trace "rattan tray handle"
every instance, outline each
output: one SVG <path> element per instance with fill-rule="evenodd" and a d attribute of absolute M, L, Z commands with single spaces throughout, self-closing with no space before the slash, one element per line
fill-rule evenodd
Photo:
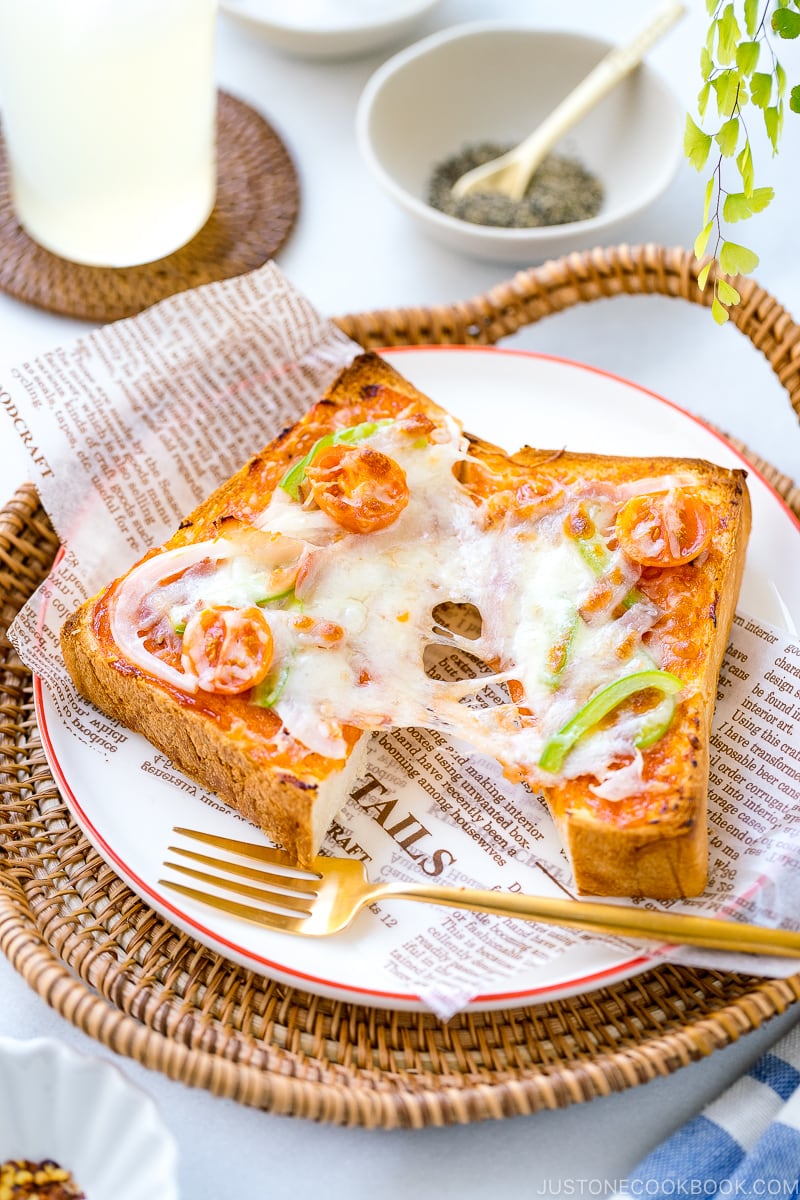
<path fill-rule="evenodd" d="M 692 251 L 649 245 L 637 247 L 620 246 L 579 253 L 522 272 L 483 295 L 449 306 L 388 309 L 336 318 L 342 330 L 364 347 L 428 344 L 492 344 L 545 317 L 581 303 L 618 296 L 658 294 L 710 307 L 712 290 L 701 291 L 697 284 L 698 265 Z M 752 279 L 742 278 L 736 282 L 743 302 L 733 310 L 733 322 L 763 355 L 789 395 L 790 402 L 800 421 L 800 328 L 784 308 Z M 771 468 L 765 473 L 787 501 L 797 490 L 793 482 Z M 747 453 L 759 470 L 767 465 Z"/>

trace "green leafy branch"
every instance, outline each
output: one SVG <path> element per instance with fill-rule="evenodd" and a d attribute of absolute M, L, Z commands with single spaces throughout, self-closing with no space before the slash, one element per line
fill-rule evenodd
<path fill-rule="evenodd" d="M 712 316 L 720 325 L 729 319 L 730 309 L 742 299 L 731 278 L 751 273 L 760 262 L 754 251 L 728 238 L 726 227 L 763 211 L 775 197 L 773 187 L 756 186 L 753 153 L 748 124 L 751 116 L 762 121 L 773 156 L 778 152 L 783 126 L 787 84 L 786 73 L 776 55 L 771 35 L 785 40 L 800 37 L 800 0 L 706 0 L 706 8 L 711 20 L 699 63 L 703 83 L 696 102 L 700 125 L 687 113 L 684 141 L 685 154 L 691 165 L 701 172 L 713 163 L 706 185 L 702 228 L 696 239 L 693 252 L 700 260 L 712 246 L 711 256 L 698 273 L 698 284 L 704 290 L 714 266 Z M 791 88 L 789 109 L 800 114 L 800 85 Z M 716 147 L 716 159 L 711 159 L 712 147 Z"/>

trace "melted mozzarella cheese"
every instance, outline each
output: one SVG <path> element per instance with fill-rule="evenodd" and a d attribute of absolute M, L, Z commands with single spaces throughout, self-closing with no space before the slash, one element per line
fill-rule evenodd
<path fill-rule="evenodd" d="M 285 666 L 285 683 L 274 706 L 287 732 L 312 750 L 335 759 L 347 755 L 343 724 L 370 730 L 402 726 L 427 726 L 463 739 L 534 783 L 593 774 L 599 795 L 617 799 L 642 789 L 641 756 L 634 750 L 641 719 L 628 711 L 579 740 L 557 776 L 536 767 L 548 740 L 603 686 L 632 672 L 653 669 L 653 658 L 641 640 L 660 615 L 650 602 L 641 598 L 620 616 L 613 615 L 637 579 L 637 570 L 619 549 L 608 550 L 600 579 L 564 526 L 577 504 L 589 496 L 609 526 L 624 495 L 614 496 L 614 485 L 566 488 L 559 507 L 549 506 L 541 519 L 487 523 L 482 505 L 456 480 L 455 467 L 466 458 L 467 446 L 456 423 L 448 419 L 423 446 L 393 424 L 379 429 L 368 442 L 396 460 L 406 474 L 410 501 L 390 527 L 365 535 L 346 533 L 326 514 L 291 499 L 279 487 L 257 523 L 266 536 L 287 535 L 302 547 L 302 571 L 296 587 L 296 607 L 262 605 L 274 632 L 277 666 Z M 172 685 L 195 691 L 196 683 L 176 669 L 156 661 L 133 626 L 144 589 L 171 588 L 170 603 L 175 604 L 174 574 L 204 560 L 214 567 L 193 579 L 189 572 L 182 602 L 187 611 L 215 603 L 245 607 L 263 598 L 269 568 L 223 539 L 148 558 L 124 583 L 113 619 L 113 632 L 126 656 Z M 477 681 L 426 674 L 425 646 L 436 642 L 466 651 L 492 666 Z M 482 615 L 481 631 L 475 640 L 440 632 L 433 609 L 444 602 L 474 605 Z M 501 685 L 513 679 L 522 690 L 523 715 L 510 702 L 486 708 L 469 702 L 488 682 Z M 301 629 L 333 622 L 343 634 L 332 642 L 304 635 Z M 585 617 L 586 605 L 605 587 L 608 596 Z"/>

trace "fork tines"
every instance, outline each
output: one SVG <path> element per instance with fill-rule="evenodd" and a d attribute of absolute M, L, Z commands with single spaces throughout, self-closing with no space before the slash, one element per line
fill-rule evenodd
<path fill-rule="evenodd" d="M 230 895 L 258 901 L 260 908 L 240 904 L 223 896 L 198 890 L 168 879 L 159 880 L 162 885 L 202 903 L 250 920 L 257 920 L 262 912 L 272 927 L 290 928 L 310 915 L 320 875 L 296 866 L 288 856 L 278 850 L 188 829 L 176 827 L 173 832 L 208 845 L 226 854 L 231 854 L 272 867 L 272 871 L 207 854 L 179 845 L 169 845 L 169 852 L 211 869 L 206 871 L 182 862 L 165 861 L 164 865 L 168 870 L 182 874 L 201 884 L 215 888 Z"/>
<path fill-rule="evenodd" d="M 284 852 L 276 848 L 256 844 L 183 827 L 174 827 L 173 832 L 179 835 L 211 846 L 218 850 L 234 854 L 278 868 L 288 876 L 306 880 L 319 878 L 318 873 L 300 867 Z"/>

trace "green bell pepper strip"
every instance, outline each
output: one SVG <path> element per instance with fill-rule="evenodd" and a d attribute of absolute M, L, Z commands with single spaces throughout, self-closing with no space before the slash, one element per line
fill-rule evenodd
<path fill-rule="evenodd" d="M 675 694 L 665 693 L 660 703 L 645 713 L 639 732 L 634 741 L 636 748 L 644 750 L 655 744 L 665 734 L 672 722 L 676 706 Z M 650 662 L 652 670 L 658 670 L 655 659 L 650 656 L 646 647 L 642 646 L 641 651 Z"/>
<path fill-rule="evenodd" d="M 593 573 L 599 577 L 604 573 L 610 563 L 610 554 L 602 538 L 595 534 L 589 537 L 576 539 L 578 551 Z M 622 605 L 626 610 L 644 597 L 638 588 L 633 588 L 622 601 Z"/>
<path fill-rule="evenodd" d="M 277 672 L 272 672 L 253 689 L 250 698 L 251 702 L 261 707 L 271 708 L 278 702 L 285 688 L 291 668 L 291 661 L 286 661 Z"/>
<path fill-rule="evenodd" d="M 610 555 L 607 548 L 602 540 L 597 534 L 593 536 L 578 538 L 576 540 L 577 547 L 581 556 L 596 576 L 602 575 L 610 560 Z"/>
<path fill-rule="evenodd" d="M 572 610 L 559 631 L 559 640 L 555 640 L 548 655 L 544 678 L 546 685 L 554 690 L 560 686 L 562 676 L 570 657 L 577 632 L 580 619 L 577 610 Z"/>
<path fill-rule="evenodd" d="M 642 750 L 649 748 L 661 739 L 670 727 L 676 707 L 676 702 L 674 694 L 665 694 L 661 702 L 646 714 L 638 734 L 634 740 L 635 747 Z"/>
<path fill-rule="evenodd" d="M 633 673 L 609 684 L 596 693 L 546 744 L 539 760 L 540 769 L 553 773 L 560 771 L 566 757 L 578 741 L 625 700 L 638 692 L 651 688 L 657 689 L 671 698 L 682 688 L 683 684 L 677 677 L 668 672 L 659 670 L 647 670 Z M 672 710 L 665 725 L 663 713 L 659 721 L 648 723 L 643 733 L 647 745 L 652 745 L 668 728 L 672 715 Z M 637 738 L 637 744 L 642 748 L 641 741 Z"/>
<path fill-rule="evenodd" d="M 294 593 L 294 583 L 282 591 L 267 595 L 259 599 L 255 602 L 258 607 L 262 608 L 274 602 L 286 599 Z"/>
<path fill-rule="evenodd" d="M 295 464 L 288 469 L 280 481 L 279 485 L 293 500 L 299 500 L 299 491 L 308 468 L 321 450 L 331 445 L 356 443 L 371 436 L 380 429 L 394 422 L 392 418 L 385 418 L 374 421 L 363 422 L 355 426 L 324 435 L 316 441 L 309 452 Z"/>

